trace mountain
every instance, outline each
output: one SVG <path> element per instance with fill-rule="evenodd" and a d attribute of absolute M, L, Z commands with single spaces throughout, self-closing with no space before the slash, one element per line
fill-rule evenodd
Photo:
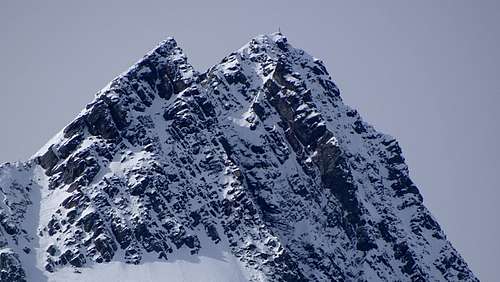
<path fill-rule="evenodd" d="M 0 170 L 0 281 L 478 281 L 423 204 L 422 197 L 410 178 L 400 147 L 394 138 L 378 132 L 362 120 L 358 112 L 343 104 L 339 91 L 321 61 L 290 45 L 281 33 L 258 36 L 203 74 L 195 71 L 173 38 L 169 38 L 99 92 L 79 115 L 27 162 L 2 164 Z"/>

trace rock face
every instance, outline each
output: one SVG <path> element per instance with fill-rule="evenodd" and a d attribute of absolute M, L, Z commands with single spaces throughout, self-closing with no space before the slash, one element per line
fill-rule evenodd
<path fill-rule="evenodd" d="M 77 118 L 26 163 L 4 164 L 0 169 L 0 281 L 38 281 L 36 275 L 49 276 L 68 267 L 76 269 L 118 261 L 134 265 L 155 261 L 172 262 L 182 250 L 195 258 L 209 245 L 227 249 L 240 262 L 247 281 L 477 281 L 465 262 L 447 240 L 439 225 L 424 206 L 418 190 L 411 180 L 400 147 L 395 139 L 379 132 L 363 121 L 356 111 L 343 104 L 338 90 L 321 61 L 290 45 L 284 36 L 279 33 L 257 37 L 203 74 L 194 71 L 174 39 L 167 39 L 126 72 L 106 86 Z"/>

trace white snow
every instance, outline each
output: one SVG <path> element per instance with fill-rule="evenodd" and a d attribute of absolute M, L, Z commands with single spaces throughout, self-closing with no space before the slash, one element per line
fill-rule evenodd
<path fill-rule="evenodd" d="M 95 264 L 90 267 L 80 268 L 78 274 L 74 268 L 68 267 L 60 269 L 56 273 L 48 275 L 48 282 L 72 281 L 77 282 L 158 282 L 162 281 L 183 282 L 244 282 L 248 281 L 235 257 L 225 252 L 222 257 L 196 256 L 191 256 L 171 262 L 147 262 L 136 265 L 128 264 L 121 262 L 112 262 L 105 264 Z"/>

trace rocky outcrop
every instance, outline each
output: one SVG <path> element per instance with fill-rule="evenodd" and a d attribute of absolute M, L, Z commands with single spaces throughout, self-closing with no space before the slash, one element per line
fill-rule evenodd
<path fill-rule="evenodd" d="M 25 272 L 17 254 L 7 251 L 3 251 L 5 252 L 0 253 L 0 280 L 7 282 L 18 282 L 27 281 Z"/>

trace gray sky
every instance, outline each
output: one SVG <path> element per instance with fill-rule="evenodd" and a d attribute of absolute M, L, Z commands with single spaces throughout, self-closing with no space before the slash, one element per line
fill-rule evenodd
<path fill-rule="evenodd" d="M 258 34 L 274 32 L 279 26 L 292 44 L 323 60 L 341 90 L 346 103 L 359 110 L 364 118 L 378 129 L 397 137 L 404 151 L 413 179 L 419 187 L 426 203 L 445 230 L 449 238 L 481 280 L 492 281 L 497 279 L 500 229 L 497 176 L 500 171 L 500 150 L 498 145 L 500 114 L 500 1 L 495 1 L 277 1 L 245 1 L 129 1 L 0 1 L 0 162 L 26 159 L 75 117 L 98 90 L 140 58 L 166 36 L 174 36 L 196 68 L 201 72 Z"/>

